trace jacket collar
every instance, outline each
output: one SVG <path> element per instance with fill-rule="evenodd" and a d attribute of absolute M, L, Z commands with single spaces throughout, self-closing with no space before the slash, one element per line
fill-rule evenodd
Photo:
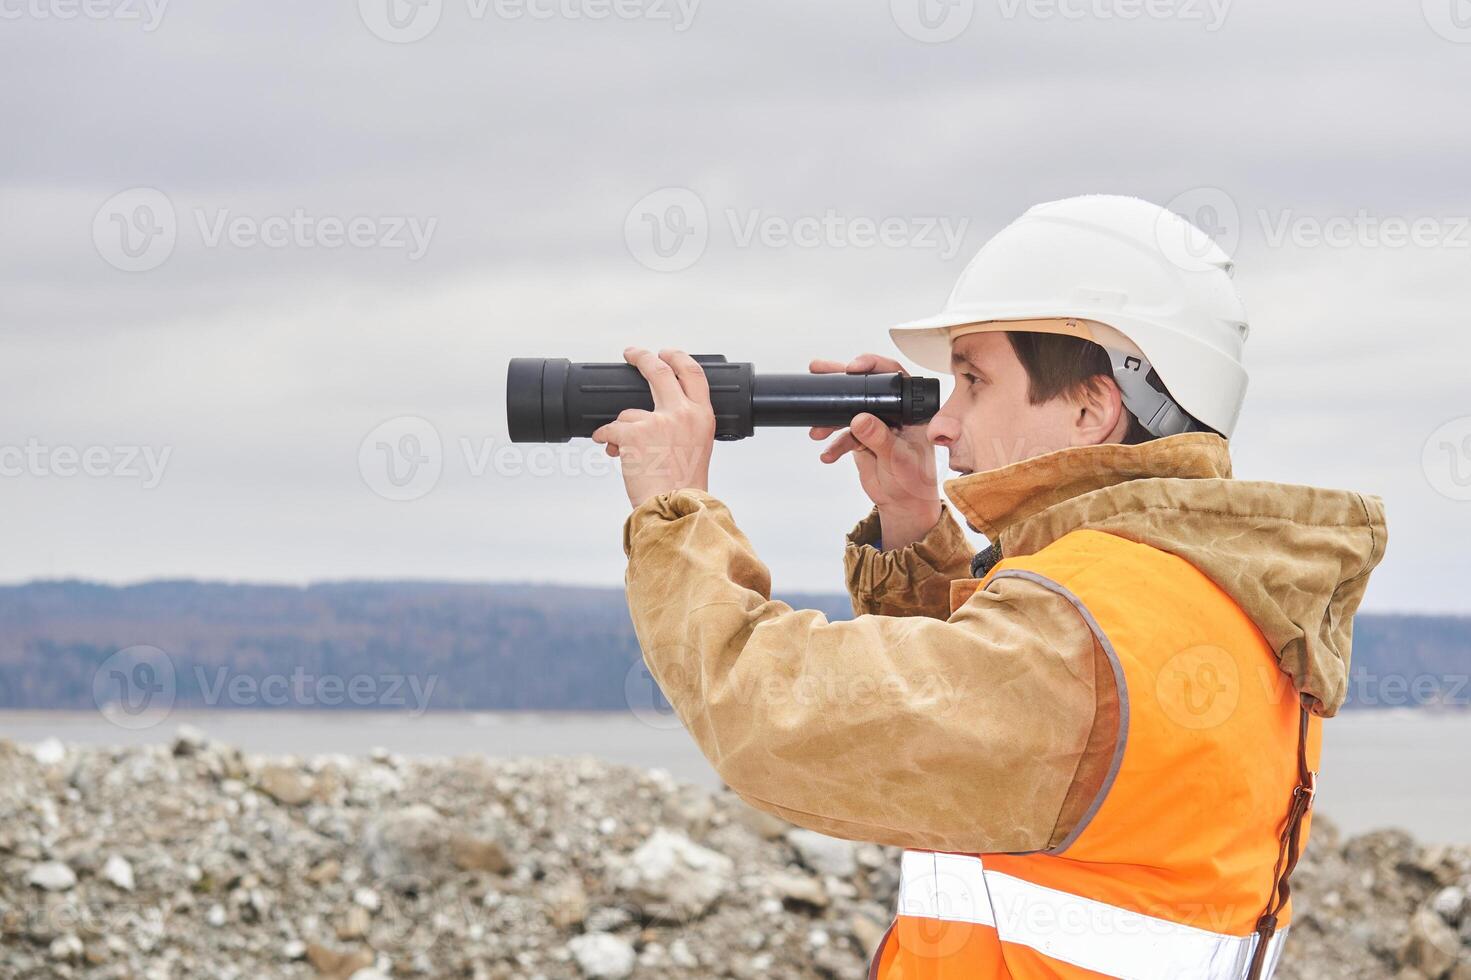
<path fill-rule="evenodd" d="M 1071 498 L 1131 480 L 1146 478 L 1231 478 L 1231 466 L 1226 439 L 1213 433 L 1199 432 L 1171 436 L 1134 445 L 1112 444 L 1070 448 L 1041 455 L 999 468 L 966 475 L 944 482 L 946 495 L 971 528 L 994 542 L 1006 528 Z"/>

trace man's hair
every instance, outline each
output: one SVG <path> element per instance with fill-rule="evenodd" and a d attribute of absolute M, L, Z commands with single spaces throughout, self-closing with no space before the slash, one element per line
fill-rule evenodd
<path fill-rule="evenodd" d="M 1033 332 L 1007 331 L 1007 336 L 1029 379 L 1028 399 L 1033 405 L 1042 404 L 1056 397 L 1078 395 L 1102 383 L 1102 378 L 1113 379 L 1112 367 L 1107 351 L 1095 342 L 1067 335 Z M 1123 444 L 1136 444 L 1158 438 L 1146 429 L 1127 407 L 1121 407 L 1129 422 L 1122 440 Z"/>

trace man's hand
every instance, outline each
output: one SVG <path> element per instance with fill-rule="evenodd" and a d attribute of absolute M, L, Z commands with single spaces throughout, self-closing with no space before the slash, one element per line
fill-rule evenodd
<path fill-rule="evenodd" d="M 855 415 L 848 428 L 824 449 L 820 460 L 830 464 L 851 453 L 856 462 L 862 487 L 879 510 L 883 549 L 894 551 L 922 538 L 937 523 L 941 513 L 934 448 L 929 441 L 923 424 L 891 429 L 871 413 Z M 809 372 L 863 374 L 898 372 L 908 374 L 898 362 L 869 352 L 847 362 L 815 360 L 810 363 Z M 810 430 L 811 439 L 824 440 L 838 430 L 833 427 L 816 427 Z"/>
<path fill-rule="evenodd" d="M 619 458 L 628 498 L 634 508 L 658 494 L 686 488 L 707 490 L 709 466 L 716 427 L 707 379 L 701 366 L 684 351 L 666 349 L 657 354 L 630 346 L 623 351 L 625 360 L 637 367 L 650 386 L 655 410 L 627 409 L 592 433 L 592 440 L 604 445 L 607 455 Z"/>

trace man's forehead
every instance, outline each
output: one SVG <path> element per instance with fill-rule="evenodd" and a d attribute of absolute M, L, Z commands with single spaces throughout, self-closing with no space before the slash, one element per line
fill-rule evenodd
<path fill-rule="evenodd" d="M 1009 345 L 1006 336 L 1007 331 L 990 331 L 965 334 L 951 341 L 951 365 L 957 366 L 969 361 L 979 360 Z"/>

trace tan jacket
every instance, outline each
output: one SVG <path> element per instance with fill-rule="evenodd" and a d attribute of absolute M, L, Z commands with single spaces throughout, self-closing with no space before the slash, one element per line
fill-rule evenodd
<path fill-rule="evenodd" d="M 822 833 L 918 849 L 976 853 L 1044 849 L 1063 840 L 1102 786 L 1117 729 L 1118 698 L 1106 660 L 1080 614 L 1065 598 L 1021 578 L 1000 579 L 978 592 L 970 569 L 972 550 L 948 507 L 925 539 L 891 553 L 875 550 L 876 514 L 870 514 L 849 536 L 844 562 L 857 619 L 839 622 L 770 599 L 770 576 L 722 502 L 703 491 L 683 490 L 655 497 L 632 512 L 624 527 L 629 607 L 648 667 L 697 743 L 729 786 L 754 806 Z M 1116 444 L 1065 450 L 945 483 L 953 509 L 1009 557 L 1031 554 L 1078 527 L 1110 532 L 1181 555 L 1215 581 L 1252 617 L 1310 709 L 1325 717 L 1335 714 L 1346 693 L 1353 614 L 1387 542 L 1383 506 L 1377 498 L 1345 491 L 1233 480 L 1225 440 L 1197 432 L 1130 446 Z"/>

